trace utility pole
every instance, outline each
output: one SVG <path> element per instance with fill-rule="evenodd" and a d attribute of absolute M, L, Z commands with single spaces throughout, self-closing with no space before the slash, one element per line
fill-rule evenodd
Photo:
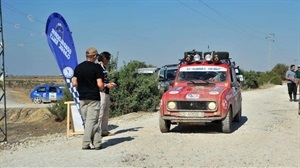
<path fill-rule="evenodd" d="M 6 101 L 6 79 L 5 81 L 6 76 L 5 69 L 4 44 L 3 34 L 2 15 L 2 5 L 1 0 L 0 1 L 0 41 L 0 58 L 1 56 L 0 63 L 1 63 L 0 70 L 0 74 L 1 78 L 0 83 L 0 101 L 1 103 L 4 102 L 1 105 L 0 112 L 0 119 L 1 123 L 0 130 L 0 139 L 1 137 L 0 142 L 7 142 L 7 126 Z"/>
<path fill-rule="evenodd" d="M 276 42 L 275 41 L 274 39 L 275 35 L 274 33 L 270 33 L 266 38 L 268 41 L 269 42 L 268 47 L 268 70 L 271 71 L 271 46 L 272 42 Z"/>

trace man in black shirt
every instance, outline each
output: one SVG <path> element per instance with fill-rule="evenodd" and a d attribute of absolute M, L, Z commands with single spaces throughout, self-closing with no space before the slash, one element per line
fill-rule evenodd
<path fill-rule="evenodd" d="M 104 87 L 105 87 L 103 91 L 100 91 L 100 95 L 101 99 L 100 106 L 99 125 L 102 133 L 102 136 L 110 136 L 115 134 L 113 133 L 108 131 L 108 120 L 109 116 L 110 100 L 109 90 L 117 86 L 116 85 L 116 84 L 112 82 L 110 82 L 108 77 L 107 70 L 105 66 L 106 65 L 109 63 L 111 56 L 112 55 L 108 52 L 104 51 L 98 57 L 98 61 L 101 68 L 103 72 L 103 79 Z"/>
<path fill-rule="evenodd" d="M 79 94 L 80 104 L 84 126 L 84 132 L 82 144 L 82 149 L 91 149 L 90 144 L 93 144 L 96 150 L 101 149 L 101 141 L 102 137 L 98 122 L 100 106 L 100 97 L 99 90 L 104 90 L 103 77 L 103 73 L 101 68 L 95 63 L 98 53 L 95 48 L 89 48 L 86 52 L 86 61 L 83 62 L 76 66 L 72 83 L 77 89 Z"/>

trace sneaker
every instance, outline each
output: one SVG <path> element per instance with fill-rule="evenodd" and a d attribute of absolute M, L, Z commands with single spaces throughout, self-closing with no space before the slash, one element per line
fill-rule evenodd
<path fill-rule="evenodd" d="M 292 102 L 294 100 L 290 99 L 289 101 Z"/>
<path fill-rule="evenodd" d="M 110 132 L 105 132 L 107 133 L 102 133 L 103 138 L 104 137 L 107 136 L 111 136 L 116 135 L 114 133 Z"/>
<path fill-rule="evenodd" d="M 297 98 L 296 100 L 295 98 L 294 102 L 298 102 Z"/>

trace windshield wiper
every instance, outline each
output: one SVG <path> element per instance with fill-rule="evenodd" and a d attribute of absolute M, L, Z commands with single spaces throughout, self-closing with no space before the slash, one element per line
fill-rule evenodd
<path fill-rule="evenodd" d="M 191 82 L 194 84 L 196 83 L 192 80 L 188 81 Z"/>
<path fill-rule="evenodd" d="M 211 83 L 209 81 L 200 79 L 199 80 L 204 82 L 208 84 Z"/>
<path fill-rule="evenodd" d="M 198 79 L 196 80 L 199 81 L 199 80 L 206 83 L 207 84 L 211 83 L 210 82 L 206 80 Z M 195 81 L 191 80 L 188 81 L 194 84 L 197 83 Z"/>

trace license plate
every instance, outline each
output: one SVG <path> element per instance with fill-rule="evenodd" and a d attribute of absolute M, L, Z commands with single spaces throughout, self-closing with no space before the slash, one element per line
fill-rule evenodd
<path fill-rule="evenodd" d="M 204 112 L 179 112 L 179 116 L 184 117 L 204 117 Z"/>

